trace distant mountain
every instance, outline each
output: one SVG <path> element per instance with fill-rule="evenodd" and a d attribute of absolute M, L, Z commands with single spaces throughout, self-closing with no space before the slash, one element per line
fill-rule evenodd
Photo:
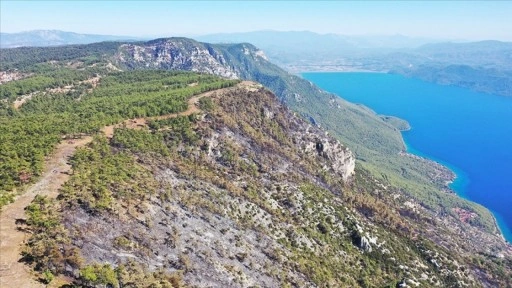
<path fill-rule="evenodd" d="M 489 40 L 476 42 L 448 42 L 437 39 L 417 38 L 400 35 L 384 36 L 352 36 L 329 34 L 321 34 L 305 31 L 293 31 L 289 32 L 273 31 L 258 31 L 245 33 L 231 33 L 208 35 L 195 38 L 204 41 L 219 43 L 250 42 L 262 49 L 268 56 L 270 60 L 284 67 L 290 72 L 319 71 L 375 71 L 395 73 L 445 85 L 454 85 L 476 91 L 512 97 L 512 43 Z"/>
<path fill-rule="evenodd" d="M 0 47 L 3 48 L 28 47 L 37 47 L 54 46 L 74 44 L 87 44 L 96 42 L 111 41 L 142 40 L 139 38 L 128 36 L 101 35 L 91 34 L 82 34 L 57 30 L 35 30 L 16 33 L 0 33 Z"/>
<path fill-rule="evenodd" d="M 366 63 L 368 69 L 383 70 L 444 85 L 453 85 L 467 88 L 477 91 L 506 96 L 512 96 L 512 43 L 496 41 L 482 41 L 466 43 L 441 43 L 424 45 L 418 48 L 400 53 L 393 53 L 375 57 L 359 58 L 358 63 Z"/>
<path fill-rule="evenodd" d="M 286 46 L 295 49 L 301 49 L 340 50 L 353 52 L 358 49 L 405 49 L 416 48 L 426 44 L 440 42 L 440 39 L 435 39 L 405 36 L 400 34 L 394 35 L 343 35 L 330 33 L 326 34 L 322 34 L 309 31 L 284 31 L 265 30 L 239 33 L 224 33 L 212 34 L 195 37 L 196 39 L 212 43 L 232 43 L 249 42 L 254 44 L 263 49 L 270 47 L 282 47 Z M 310 47 L 302 47 L 299 45 L 306 45 Z"/>
<path fill-rule="evenodd" d="M 427 44 L 409 52 L 410 54 L 422 56 L 426 58 L 422 62 L 441 62 L 445 63 L 476 66 L 484 68 L 493 68 L 497 69 L 510 70 L 512 66 L 512 42 L 505 42 L 489 40 L 485 41 L 462 43 L 453 43 L 449 42 L 445 43 Z"/>
<path fill-rule="evenodd" d="M 348 53 L 355 53 L 356 47 L 348 41 L 334 35 L 322 35 L 307 31 L 299 32 L 261 31 L 246 33 L 232 33 L 208 35 L 199 37 L 195 37 L 195 39 L 211 43 L 252 43 L 264 51 L 268 56 L 271 61 L 282 65 L 287 63 L 304 59 L 308 59 L 315 61 L 323 59 L 324 55 L 330 55 L 333 57 L 341 57 Z"/>
<path fill-rule="evenodd" d="M 355 36 L 332 34 L 320 34 L 308 31 L 277 31 L 267 30 L 242 33 L 228 33 L 214 34 L 195 37 L 198 40 L 213 43 L 237 43 L 246 42 L 251 43 L 262 49 L 269 57 L 273 61 L 283 64 L 298 62 L 323 61 L 334 58 L 343 58 L 349 56 L 387 52 L 399 49 L 415 48 L 425 44 L 437 41 L 433 39 L 415 38 L 401 35 L 381 36 Z"/>

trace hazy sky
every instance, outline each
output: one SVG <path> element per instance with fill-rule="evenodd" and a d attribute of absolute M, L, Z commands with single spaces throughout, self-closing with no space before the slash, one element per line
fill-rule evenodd
<path fill-rule="evenodd" d="M 357 2 L 341 1 L 139 1 L 13 1 L 0 0 L 0 32 L 16 32 L 40 29 L 55 29 L 83 33 L 108 34 L 134 36 L 188 36 L 224 32 L 243 32 L 268 29 L 285 31 L 296 30 L 308 30 L 313 32 L 358 35 L 364 34 L 379 35 L 401 34 L 411 36 L 475 40 L 492 39 L 512 41 L 512 1 L 436 1 L 432 2 L 408 1 L 389 2 L 381 1 L 363 1 Z"/>

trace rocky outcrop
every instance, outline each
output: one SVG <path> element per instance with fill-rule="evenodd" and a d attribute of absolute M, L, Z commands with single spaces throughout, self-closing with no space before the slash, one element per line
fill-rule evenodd
<path fill-rule="evenodd" d="M 355 158 L 350 150 L 335 139 L 331 137 L 326 133 L 320 133 L 316 127 L 309 126 L 297 137 L 296 141 L 300 143 L 303 147 L 303 151 L 307 154 L 312 155 L 316 154 L 325 160 L 324 170 L 342 177 L 343 182 L 348 182 L 354 174 L 355 164 Z"/>
<path fill-rule="evenodd" d="M 315 110 L 323 111 L 329 107 L 335 107 L 338 123 L 351 123 L 342 129 L 353 126 L 353 131 L 344 135 L 358 135 L 354 137 L 355 142 L 367 137 L 385 139 L 384 135 L 368 136 L 368 127 L 357 127 L 358 123 L 366 123 L 368 117 L 374 117 L 376 122 L 371 125 L 379 128 L 372 129 L 377 134 L 390 128 L 376 115 L 361 112 L 357 106 L 347 108 L 347 103 L 320 90 L 310 82 L 288 73 L 268 61 L 262 50 L 248 43 L 234 44 L 208 44 L 185 38 L 167 38 L 144 42 L 122 44 L 114 56 L 114 61 L 120 68 L 135 69 L 149 69 L 186 70 L 213 74 L 232 79 L 243 79 L 259 82 L 274 93 L 279 99 L 312 123 L 315 129 L 321 127 L 325 119 L 320 116 L 324 114 L 311 113 Z M 348 182 L 355 168 L 355 157 L 345 146 L 336 141 L 326 139 L 331 136 L 311 137 L 307 139 L 307 135 L 303 135 L 297 138 L 306 153 L 317 154 L 329 162 L 322 170 L 335 173 L 341 177 L 344 182 Z M 270 110 L 262 111 L 269 120 L 273 117 Z M 323 146 L 323 151 L 317 152 L 316 148 L 317 142 L 321 142 Z M 330 105 L 325 105 L 324 101 L 331 101 Z M 401 140 L 395 143 L 402 147 Z M 354 120 L 364 116 L 365 120 Z M 324 135 L 324 131 L 318 130 L 320 135 Z M 386 145 L 378 145 L 380 149 Z M 304 104 L 309 107 L 304 110 Z M 302 136 L 306 137 L 302 142 Z"/>
<path fill-rule="evenodd" d="M 232 79 L 247 78 L 248 71 L 255 70 L 247 68 L 267 61 L 263 52 L 250 44 L 242 44 L 223 46 L 197 42 L 193 40 L 184 38 L 170 38 L 166 39 L 159 39 L 140 44 L 122 44 L 116 56 L 119 65 L 137 69 L 141 67 L 171 70 L 185 70 L 213 74 Z M 316 154 L 325 160 L 324 170 L 339 176 L 347 183 L 354 173 L 355 165 L 355 159 L 352 153 L 343 145 L 316 127 L 309 125 L 300 129 L 300 133 L 295 133 L 295 141 L 303 148 L 304 152 L 311 155 Z M 272 119 L 276 112 L 265 106 L 261 110 L 265 118 Z"/>
<path fill-rule="evenodd" d="M 396 284 L 396 288 L 403 288 L 408 287 L 408 286 L 406 282 L 407 282 L 405 278 L 404 277 L 401 281 Z"/>
<path fill-rule="evenodd" d="M 17 80 L 22 79 L 31 75 L 32 74 L 26 74 L 16 71 L 0 71 L 0 85 L 8 82 Z"/>
<path fill-rule="evenodd" d="M 372 248 L 370 244 L 370 241 L 364 236 L 362 236 L 360 241 L 359 248 L 366 252 L 372 252 Z"/>
<path fill-rule="evenodd" d="M 354 175 L 355 163 L 355 159 L 352 153 L 348 148 L 344 146 L 338 141 L 332 138 L 325 137 L 325 138 L 316 140 L 315 147 L 319 155 L 329 160 L 330 164 L 329 168 L 336 174 L 342 175 L 343 181 L 346 182 Z"/>
<path fill-rule="evenodd" d="M 141 68 L 163 69 L 170 70 L 184 70 L 212 74 L 231 79 L 236 79 L 245 78 L 246 68 L 236 56 L 241 54 L 254 60 L 266 60 L 264 53 L 260 50 L 249 44 L 230 45 L 226 50 L 221 46 L 198 42 L 191 39 L 181 38 L 169 38 L 167 39 L 159 39 L 143 43 L 136 44 L 130 43 L 121 45 L 115 56 L 118 65 L 130 68 L 130 69 Z"/>

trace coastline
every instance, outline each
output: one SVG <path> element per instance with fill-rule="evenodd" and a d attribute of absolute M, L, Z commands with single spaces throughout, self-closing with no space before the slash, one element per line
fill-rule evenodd
<path fill-rule="evenodd" d="M 470 179 L 468 175 L 461 169 L 453 165 L 441 160 L 433 158 L 415 149 L 409 144 L 407 143 L 402 132 L 402 136 L 404 143 L 406 149 L 405 152 L 412 155 L 432 161 L 438 164 L 443 166 L 454 174 L 455 176 L 451 182 L 447 186 L 458 196 L 464 199 L 469 201 L 474 202 L 473 200 L 469 199 L 465 193 L 465 188 L 470 184 Z M 487 207 L 483 206 L 489 211 L 493 220 L 495 228 L 498 233 L 497 233 L 507 244 L 512 244 L 512 242 L 505 236 L 509 236 L 512 240 L 512 231 L 509 231 L 503 220 L 501 220 L 501 216 Z"/>
<path fill-rule="evenodd" d="M 438 173 L 432 173 L 434 181 L 442 185 L 442 190 L 448 193 L 454 194 L 461 198 L 476 204 L 481 203 L 475 201 L 480 197 L 491 192 L 488 190 L 490 186 L 481 186 L 486 183 L 482 181 L 480 171 L 474 169 L 474 167 L 481 167 L 480 162 L 476 161 L 466 161 L 456 162 L 460 160 L 459 154 L 453 154 L 458 157 L 453 157 L 453 161 L 465 169 L 467 169 L 467 172 L 450 163 L 445 160 L 440 160 L 440 159 L 414 149 L 408 142 L 417 139 L 417 134 L 406 131 L 401 131 L 402 141 L 402 152 L 410 157 L 418 157 L 434 164 L 438 165 L 443 169 L 437 169 L 445 175 L 439 174 L 444 177 L 438 179 Z M 344 91 L 350 91 L 352 99 L 349 96 L 350 101 L 354 103 L 361 103 L 359 99 L 366 99 L 363 97 L 368 97 L 369 100 L 375 100 L 376 105 L 385 105 L 378 101 L 382 99 L 381 95 L 377 96 L 372 89 L 373 86 L 363 87 L 362 90 L 359 87 L 360 83 L 356 81 L 365 81 L 368 79 L 375 79 L 379 85 L 383 85 L 383 90 L 378 92 L 379 94 L 388 93 L 395 93 L 397 88 L 386 89 L 392 86 L 392 84 L 401 84 L 402 78 L 407 79 L 405 76 L 397 75 L 400 77 L 394 77 L 395 74 L 375 71 L 369 71 L 373 73 L 367 73 L 358 69 L 350 69 L 350 71 L 346 70 L 338 73 L 330 71 L 326 72 L 324 71 L 316 73 L 312 72 L 304 72 L 301 76 L 309 80 L 308 74 L 313 75 L 310 79 L 317 80 L 325 86 L 324 89 L 333 93 L 340 95 L 341 91 L 336 83 L 343 80 L 346 73 L 348 81 Z M 506 233 L 511 232 L 507 222 L 510 218 L 509 212 L 505 206 L 505 211 L 500 203 L 507 203 L 509 202 L 504 202 L 499 198 L 493 198 L 493 201 L 483 201 L 482 203 L 486 203 L 490 205 L 486 206 L 479 204 L 480 207 L 475 207 L 482 215 L 485 219 L 487 230 L 498 237 L 497 228 L 501 236 L 507 240 L 508 246 L 512 241 L 512 233 Z M 442 95 L 444 92 L 454 94 L 454 96 L 446 100 L 444 98 L 434 97 L 434 100 L 425 102 L 426 104 L 439 103 L 440 100 L 447 102 L 440 102 L 441 103 L 449 103 L 456 104 L 463 97 L 469 97 L 469 101 L 464 100 L 463 104 L 467 104 L 467 102 L 476 103 L 479 105 L 487 104 L 487 102 L 483 103 L 482 97 L 479 95 L 473 95 L 476 93 L 463 89 L 453 90 L 457 88 L 442 88 L 441 85 L 434 85 L 422 80 L 417 81 L 407 80 L 410 85 L 406 86 L 404 91 L 410 94 L 418 92 L 410 89 L 424 89 L 426 93 L 437 93 L 434 95 Z M 496 108 L 499 113 L 498 115 L 505 119 L 510 114 L 506 114 L 507 111 L 504 105 L 492 101 L 488 104 Z M 503 169 L 495 172 L 501 172 L 493 174 L 494 178 L 484 178 L 495 181 L 499 180 L 495 175 L 501 176 L 500 179 L 506 179 L 506 173 L 500 173 L 506 171 L 508 171 Z M 448 143 L 442 139 L 433 138 L 438 142 L 433 142 L 439 150 L 445 148 L 441 148 Z M 391 115 L 397 115 L 394 113 L 400 110 L 393 109 L 387 110 L 378 111 L 380 114 Z M 499 216 L 492 211 L 493 207 L 500 207 L 498 210 L 505 215 L 500 223 Z M 403 93 L 402 94 L 398 93 L 396 99 L 392 97 L 392 101 L 400 99 L 405 101 L 407 95 Z M 480 146 L 475 144 L 468 148 L 472 153 L 479 152 L 474 150 L 474 147 L 478 147 Z M 447 155 L 441 153 L 435 155 L 444 155 L 442 159 L 446 159 L 451 161 L 452 158 Z M 457 146 L 451 146 L 448 151 L 455 153 L 458 151 L 453 147 L 459 147 Z M 436 117 L 435 119 L 445 119 L 434 113 L 440 110 L 436 108 L 436 111 L 432 111 Z M 413 120 L 415 114 L 411 115 L 406 113 L 401 115 L 407 120 L 407 115 L 411 116 Z M 321 70 L 325 70 L 325 68 L 334 68 L 332 67 L 326 67 L 323 65 L 319 65 L 315 68 L 323 68 Z M 322 74 L 330 80 L 322 82 Z M 441 129 L 442 132 L 450 135 L 450 131 Z M 365 91 L 369 95 L 361 95 L 361 91 Z M 423 118 L 418 118 L 422 121 L 430 118 L 424 118 L 428 116 L 424 116 Z M 446 113 L 446 107 L 443 106 L 441 110 Z M 438 133 L 430 128 L 429 132 Z M 462 109 L 461 112 L 468 112 L 467 109 Z M 422 143 L 417 143 L 419 147 L 423 147 Z M 493 167 L 500 167 L 497 162 Z M 504 198 L 503 201 L 509 201 L 509 198 Z M 504 147 L 493 145 L 497 148 L 502 148 Z M 418 122 L 422 125 L 426 123 L 423 122 Z M 441 121 L 437 121 L 436 124 L 440 124 Z M 502 180 L 506 183 L 510 180 Z M 493 206 L 492 203 L 497 203 L 497 205 Z M 462 113 L 460 116 L 468 115 Z M 492 159 L 495 161 L 499 161 L 499 159 Z M 313 67 L 307 67 L 308 69 L 312 69 Z M 428 151 L 429 151 L 428 147 L 424 147 Z M 471 179 L 469 173 L 475 173 L 471 175 Z M 445 91 L 445 89 L 450 89 L 449 91 Z M 481 128 L 479 125 L 475 128 Z M 443 134 L 434 134 L 438 136 Z M 436 106 L 427 106 L 430 107 L 438 107 Z M 335 75 L 339 73 L 339 77 Z M 497 182 L 492 182 L 491 185 Z M 347 74 L 354 74 L 350 76 Z M 474 143 L 470 141 L 467 143 Z M 431 128 L 436 126 L 430 126 Z M 444 142 L 439 142 L 438 140 L 439 140 Z M 466 166 L 468 165 L 474 165 L 472 166 Z M 503 165 L 505 168 L 507 165 Z M 503 197 L 507 197 L 505 194 Z M 447 108 L 450 109 L 451 106 Z M 454 176 L 453 178 L 449 176 Z"/>
<path fill-rule="evenodd" d="M 464 192 L 466 188 L 470 183 L 470 179 L 468 175 L 461 169 L 452 164 L 448 163 L 447 162 L 433 157 L 415 149 L 406 141 L 404 133 L 410 131 L 411 130 L 401 131 L 401 132 L 404 143 L 405 148 L 405 152 L 409 153 L 414 155 L 434 162 L 442 166 L 451 172 L 454 176 L 452 180 L 447 186 L 460 197 L 469 201 L 473 201 L 467 198 L 467 196 Z"/>
<path fill-rule="evenodd" d="M 512 241 L 509 241 L 505 235 L 509 235 L 512 239 L 512 233 L 504 223 L 501 216 L 497 213 L 491 210 L 488 210 L 492 212 L 491 213 L 495 222 L 495 224 L 500 235 L 504 241 L 511 245 L 512 245 Z M 501 226 L 500 223 L 503 223 Z M 505 227 L 504 229 L 501 227 Z M 505 232 L 504 230 L 505 228 Z"/>

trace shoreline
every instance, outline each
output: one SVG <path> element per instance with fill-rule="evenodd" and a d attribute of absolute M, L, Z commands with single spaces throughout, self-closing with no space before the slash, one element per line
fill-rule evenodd
<path fill-rule="evenodd" d="M 385 71 L 365 70 L 339 70 L 316 70 L 318 69 L 312 70 L 304 70 L 300 69 L 302 70 L 288 70 L 292 73 L 298 74 L 307 73 L 371 73 L 384 74 L 388 74 L 389 72 L 390 71 Z"/>
<path fill-rule="evenodd" d="M 495 224 L 499 233 L 499 235 L 504 241 L 510 245 L 512 245 L 512 240 L 508 240 L 505 236 L 505 234 L 501 227 L 500 226 L 500 222 L 503 222 L 499 219 L 501 219 L 501 216 L 495 212 L 489 209 L 488 209 L 491 213 Z M 510 234 L 512 237 L 512 231 L 509 231 L 507 228 L 507 234 Z M 498 215 L 499 217 L 495 216 Z"/>
<path fill-rule="evenodd" d="M 498 236 L 505 241 L 508 245 L 512 245 L 512 240 L 508 240 L 500 224 L 501 222 L 497 216 L 498 214 L 487 207 L 480 204 L 468 198 L 464 191 L 469 184 L 470 183 L 470 179 L 464 171 L 457 167 L 453 165 L 437 159 L 430 157 L 423 153 L 415 149 L 408 144 L 405 140 L 404 135 L 401 135 L 404 141 L 405 149 L 405 153 L 434 162 L 435 163 L 442 166 L 448 170 L 453 173 L 454 177 L 450 183 L 446 186 L 456 195 L 461 198 L 474 203 L 480 205 L 490 212 Z"/>
<path fill-rule="evenodd" d="M 404 145 L 405 150 L 404 152 L 421 157 L 425 159 L 433 164 L 436 163 L 443 167 L 443 171 L 446 171 L 444 179 L 441 179 L 436 176 L 436 174 L 431 174 L 434 176 L 433 181 L 437 182 L 442 185 L 441 190 L 443 191 L 452 193 L 465 200 L 475 204 L 482 208 L 474 208 L 481 211 L 482 215 L 486 220 L 488 230 L 491 234 L 496 236 L 496 230 L 498 230 L 502 237 L 507 241 L 509 246 L 512 242 L 512 227 L 508 227 L 508 222 L 502 220 L 506 219 L 502 217 L 501 222 L 497 219 L 500 215 L 495 214 L 492 210 L 492 205 L 490 207 L 480 204 L 474 200 L 469 197 L 471 190 L 471 195 L 474 194 L 476 199 L 478 199 L 479 192 L 484 193 L 486 192 L 485 187 L 477 189 L 480 191 L 474 191 L 469 189 L 472 182 L 479 179 L 477 175 L 481 174 L 474 174 L 471 176 L 475 179 L 470 179 L 469 174 L 456 166 L 448 162 L 414 149 L 415 148 L 408 144 L 408 139 L 413 140 L 416 134 L 409 134 L 411 130 L 407 131 L 401 131 L 402 140 Z M 380 71 L 370 71 L 373 73 L 366 73 L 357 69 L 344 69 L 344 71 L 330 71 L 326 73 L 325 71 L 320 71 L 316 75 L 314 71 L 310 74 L 312 79 L 322 79 L 321 73 L 324 73 L 333 79 L 338 79 L 335 75 L 338 74 L 340 79 L 343 79 L 343 74 L 349 74 L 352 72 L 354 75 L 355 79 L 361 79 L 357 77 L 361 77 L 364 81 L 365 77 L 376 77 L 379 79 L 384 78 L 385 80 L 389 80 L 386 75 L 390 75 L 390 73 L 384 74 L 386 72 Z M 303 68 L 309 68 L 307 70 L 314 70 L 314 68 L 319 68 L 316 70 L 327 70 L 324 68 L 342 68 L 340 67 L 332 67 L 337 65 L 326 67 L 323 65 L 314 66 L 313 65 L 306 67 L 300 67 Z M 415 81 L 413 86 L 417 88 L 423 88 L 428 89 L 425 91 L 430 91 L 431 86 L 419 85 L 423 82 L 428 83 L 430 82 L 421 81 L 422 82 Z M 327 87 L 331 87 L 331 91 L 337 94 L 335 86 L 335 82 L 331 81 L 332 82 L 326 82 Z M 462 161 L 459 164 L 465 167 L 473 173 L 480 173 L 477 171 L 473 171 L 472 166 L 464 166 L 466 162 Z M 475 95 L 471 94 L 470 100 L 472 100 L 476 103 L 480 103 L 483 101 L 476 101 Z M 388 112 L 379 111 L 380 114 L 384 113 L 387 115 L 393 115 L 393 112 L 389 112 L 394 110 L 388 110 Z M 307 79 L 311 77 L 308 76 L 308 72 L 303 72 L 301 76 Z M 353 84 L 357 86 L 350 86 L 346 89 L 356 89 L 358 84 Z M 451 178 L 446 176 L 454 175 L 455 177 L 452 179 L 448 179 Z M 432 91 L 438 92 L 438 89 L 432 89 Z M 423 147 L 421 143 L 416 143 L 421 147 Z M 455 94 L 460 97 L 462 93 Z M 372 93 L 370 88 L 368 93 Z M 387 91 L 390 93 L 395 93 L 392 91 Z M 445 159 L 451 159 L 453 158 L 447 157 Z M 341 99 L 345 98 L 338 95 Z M 352 101 L 351 102 L 357 103 L 358 101 Z M 476 186 L 480 183 L 475 182 Z M 494 200 L 495 201 L 499 201 L 499 198 Z M 443 183 L 439 181 L 438 180 L 444 181 Z M 389 77 L 393 80 L 392 76 Z M 299 68 L 298 66 L 293 68 Z M 447 92 L 453 92 L 452 90 Z M 454 92 L 460 92 L 459 90 Z M 373 110 L 370 107 L 369 110 Z M 500 112 L 503 112 L 501 108 Z M 433 130 L 432 133 L 436 133 Z M 472 185 L 471 187 L 477 187 Z M 359 74 L 361 76 L 356 76 Z M 356 97 L 355 99 L 360 99 Z M 378 114 L 375 110 L 374 112 Z M 440 155 L 445 155 L 441 153 Z M 441 173 L 442 171 L 438 169 Z M 364 76 L 365 73 L 367 76 Z M 490 218 L 494 218 L 491 220 Z M 451 180 L 453 181 L 446 181 Z"/>

